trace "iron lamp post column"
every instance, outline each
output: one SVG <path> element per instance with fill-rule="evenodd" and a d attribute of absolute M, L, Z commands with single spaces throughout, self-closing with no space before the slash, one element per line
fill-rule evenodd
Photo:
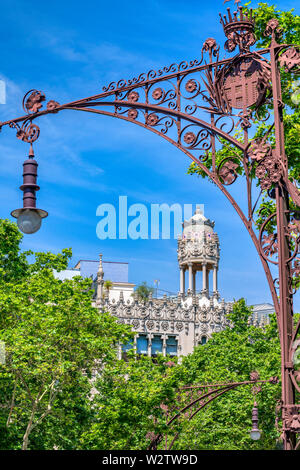
<path fill-rule="evenodd" d="M 289 284 L 291 279 L 290 265 L 288 261 L 290 257 L 290 253 L 289 242 L 286 231 L 288 224 L 289 196 L 283 184 L 278 183 L 275 190 L 276 202 L 276 217 L 278 244 L 279 300 L 278 324 L 281 350 L 282 411 L 283 409 L 283 442 L 285 450 L 292 450 L 295 446 L 295 434 L 289 431 L 285 421 L 285 410 L 287 406 L 295 404 L 295 391 L 289 373 L 291 366 L 289 357 L 293 330 L 293 302 Z M 285 145 L 283 119 L 283 108 L 281 86 L 280 73 L 276 57 L 278 46 L 274 32 L 272 36 L 272 40 L 270 48 L 270 53 L 272 76 L 273 104 L 274 114 L 275 140 L 275 152 L 287 174 L 288 169 L 288 163 L 285 151 Z"/>

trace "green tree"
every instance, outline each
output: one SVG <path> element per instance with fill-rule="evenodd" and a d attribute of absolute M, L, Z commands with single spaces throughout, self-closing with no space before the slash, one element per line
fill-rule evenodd
<path fill-rule="evenodd" d="M 147 284 L 145 281 L 139 285 L 135 290 L 135 292 L 140 300 L 144 302 L 146 302 L 149 298 L 150 293 L 154 294 L 153 293 L 154 289 L 151 287 L 147 286 Z"/>
<path fill-rule="evenodd" d="M 257 371 L 263 381 L 275 376 L 280 377 L 280 347 L 275 316 L 271 316 L 271 322 L 264 329 L 249 325 L 249 318 L 253 313 L 242 299 L 235 303 L 230 319 L 231 325 L 225 330 L 215 333 L 205 345 L 197 347 L 191 355 L 182 358 L 182 363 L 172 363 L 169 358 L 158 357 L 158 365 L 146 357 L 137 358 L 132 350 L 128 355 L 128 362 L 120 361 L 113 367 L 108 367 L 95 384 L 97 392 L 94 403 L 95 419 L 91 427 L 81 435 L 80 443 L 82 449 L 147 449 L 151 438 L 158 434 L 167 435 L 169 444 L 179 430 L 179 436 L 174 445 L 174 449 L 182 450 L 209 449 L 213 450 L 222 449 L 275 449 L 280 434 L 275 426 L 276 410 L 281 394 L 280 384 L 263 384 L 261 392 L 256 396 L 259 412 L 259 427 L 262 433 L 261 439 L 255 442 L 250 439 L 251 416 L 254 399 L 251 386 L 247 385 L 226 393 L 211 403 L 201 411 L 190 421 L 186 418 L 175 421 L 173 427 L 166 428 L 167 412 L 169 420 L 173 415 L 172 407 L 182 408 L 176 392 L 179 388 L 187 385 L 223 383 L 249 381 L 251 372 Z M 164 449 L 165 437 L 159 446 Z"/>
<path fill-rule="evenodd" d="M 66 269 L 72 250 L 63 250 L 61 254 L 22 252 L 20 245 L 22 237 L 15 224 L 5 220 L 0 220 L 0 339 L 5 346 L 6 354 L 5 363 L 0 366 L 0 395 L 1 399 L 0 418 L 1 435 L 0 444 L 1 448 L 24 449 L 61 447 L 61 441 L 58 436 L 66 436 L 66 431 L 71 431 L 67 438 L 63 438 L 67 446 L 75 448 L 74 434 L 80 431 L 78 426 L 74 426 L 75 417 L 87 418 L 91 413 L 92 376 L 95 370 L 103 369 L 105 365 L 116 361 L 116 347 L 119 342 L 128 341 L 132 335 L 129 327 L 120 324 L 107 313 L 99 314 L 98 310 L 92 306 L 91 280 L 84 280 L 80 276 L 63 282 L 54 277 L 53 270 Z M 40 431 L 44 438 L 44 443 L 39 437 Z"/>
<path fill-rule="evenodd" d="M 271 323 L 264 328 L 251 326 L 248 321 L 252 311 L 246 306 L 246 302 L 242 299 L 234 304 L 233 311 L 230 315 L 231 326 L 220 332 L 213 334 L 212 338 L 204 346 L 198 346 L 192 354 L 184 358 L 178 370 L 182 383 L 199 384 L 240 382 L 250 380 L 250 372 L 257 371 L 261 379 L 268 379 L 275 376 L 280 377 L 280 347 L 275 314 L 271 319 Z M 276 410 L 281 394 L 280 382 L 276 385 L 272 384 L 264 384 L 256 397 L 259 411 L 259 425 L 262 435 L 260 441 L 252 441 L 250 437 L 251 423 L 251 412 L 254 401 L 251 386 L 242 386 L 214 400 L 201 411 L 190 421 L 185 420 L 181 425 L 181 432 L 174 446 L 175 449 L 245 450 L 256 449 L 275 449 L 279 435 L 275 425 Z"/>
<path fill-rule="evenodd" d="M 111 289 L 113 284 L 112 281 L 108 280 L 107 279 L 104 283 L 104 288 L 106 291 L 108 295 L 110 290 Z"/>
<path fill-rule="evenodd" d="M 93 405 L 95 410 L 96 417 L 91 427 L 83 433 L 80 441 L 82 449 L 129 449 L 133 450 L 146 449 L 155 434 L 166 430 L 165 407 L 174 403 L 178 380 L 172 373 L 172 363 L 166 358 L 158 357 L 155 364 L 151 358 L 143 356 L 137 359 L 132 350 L 128 355 L 128 362 L 121 360 L 112 367 L 106 367 L 104 372 L 95 383 L 95 387 L 98 392 L 95 396 Z"/>

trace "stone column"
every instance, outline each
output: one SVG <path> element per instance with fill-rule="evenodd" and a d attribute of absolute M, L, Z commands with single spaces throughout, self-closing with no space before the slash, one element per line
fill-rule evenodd
<path fill-rule="evenodd" d="M 203 263 L 202 266 L 202 289 L 201 294 L 207 297 L 208 295 L 208 270 L 207 263 Z"/>
<path fill-rule="evenodd" d="M 203 263 L 202 268 L 202 278 L 203 284 L 202 288 L 204 292 L 205 291 L 207 290 L 207 268 L 206 270 L 207 266 L 206 263 Z"/>
<path fill-rule="evenodd" d="M 182 266 L 180 269 L 180 293 L 185 294 L 185 270 Z"/>
<path fill-rule="evenodd" d="M 193 271 L 193 295 L 195 295 L 196 291 L 196 271 Z"/>
<path fill-rule="evenodd" d="M 165 336 L 163 336 L 163 350 L 162 350 L 164 358 L 166 355 L 166 345 L 167 337 Z"/>
<path fill-rule="evenodd" d="M 207 266 L 206 268 L 206 286 L 207 292 L 209 295 L 209 270 Z"/>
<path fill-rule="evenodd" d="M 214 265 L 213 276 L 213 290 L 214 294 L 218 294 L 218 284 L 217 279 L 218 273 L 218 269 L 217 265 Z"/>
<path fill-rule="evenodd" d="M 150 334 L 147 335 L 148 339 L 148 356 L 151 357 L 151 353 L 152 339 L 152 335 Z"/>
<path fill-rule="evenodd" d="M 189 289 L 191 293 L 193 290 L 193 285 L 192 287 L 193 281 L 193 276 L 192 263 L 189 263 Z"/>
<path fill-rule="evenodd" d="M 99 257 L 99 265 L 97 275 L 97 289 L 96 300 L 96 304 L 99 305 L 103 302 L 103 298 L 104 274 L 102 260 L 102 254 L 100 254 Z"/>

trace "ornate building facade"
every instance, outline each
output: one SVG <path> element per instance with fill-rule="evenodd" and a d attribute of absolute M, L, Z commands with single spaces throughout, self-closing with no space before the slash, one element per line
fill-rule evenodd
<path fill-rule="evenodd" d="M 220 298 L 218 287 L 218 275 L 220 255 L 220 247 L 219 238 L 214 229 L 214 222 L 206 218 L 198 207 L 195 213 L 189 220 L 184 221 L 182 234 L 178 239 L 178 247 L 177 251 L 179 268 L 180 288 L 177 296 L 153 298 L 151 292 L 147 301 L 140 300 L 134 289 L 135 285 L 128 282 L 128 263 L 123 263 L 103 261 L 101 254 L 99 261 L 83 260 L 79 261 L 73 269 L 57 273 L 57 277 L 63 280 L 79 275 L 93 279 L 95 292 L 93 303 L 100 311 L 107 311 L 117 318 L 119 322 L 130 325 L 136 333 L 133 343 L 120 346 L 119 353 L 120 357 L 131 348 L 136 348 L 137 353 L 152 356 L 159 354 L 174 356 L 186 355 L 192 352 L 196 346 L 205 344 L 214 332 L 220 331 L 229 325 L 228 315 L 232 310 L 233 303 Z M 259 304 L 254 307 L 251 322 L 257 326 L 262 326 L 269 322 L 269 314 L 272 310 L 273 306 L 269 304 Z M 107 280 L 111 282 L 108 290 L 105 284 Z"/>
<path fill-rule="evenodd" d="M 213 333 L 221 330 L 229 325 L 227 315 L 232 309 L 232 303 L 225 303 L 224 299 L 220 300 L 217 283 L 220 254 L 219 239 L 217 234 L 214 230 L 214 222 L 207 219 L 198 208 L 191 219 L 183 223 L 183 234 L 178 240 L 178 258 L 180 277 L 180 290 L 176 298 L 172 297 L 153 298 L 151 294 L 146 302 L 140 300 L 134 292 L 130 298 L 125 299 L 122 290 L 118 300 L 110 298 L 110 294 L 104 288 L 104 273 L 102 255 L 100 255 L 99 269 L 97 274 L 95 306 L 101 311 L 108 311 L 121 322 L 132 326 L 137 333 L 133 344 L 123 346 L 123 352 L 134 346 L 138 353 L 155 356 L 159 353 L 179 356 L 191 353 L 196 345 L 205 343 Z M 197 291 L 197 284 L 201 275 L 201 290 Z M 213 291 L 209 290 L 211 276 Z"/>

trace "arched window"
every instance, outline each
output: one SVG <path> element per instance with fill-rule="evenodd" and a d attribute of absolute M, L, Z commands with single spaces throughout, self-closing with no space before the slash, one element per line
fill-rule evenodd
<path fill-rule="evenodd" d="M 139 335 L 137 339 L 137 354 L 142 355 L 147 355 L 148 353 L 148 339 L 146 335 Z"/>
<path fill-rule="evenodd" d="M 177 340 L 175 336 L 169 336 L 166 341 L 166 354 L 172 356 L 177 356 Z"/>
<path fill-rule="evenodd" d="M 207 342 L 207 337 L 206 336 L 202 336 L 201 339 L 201 345 L 205 345 Z"/>
<path fill-rule="evenodd" d="M 151 351 L 151 355 L 155 357 L 160 353 L 164 352 L 163 351 L 163 341 L 161 337 L 162 336 L 154 336 L 152 339 Z"/>

